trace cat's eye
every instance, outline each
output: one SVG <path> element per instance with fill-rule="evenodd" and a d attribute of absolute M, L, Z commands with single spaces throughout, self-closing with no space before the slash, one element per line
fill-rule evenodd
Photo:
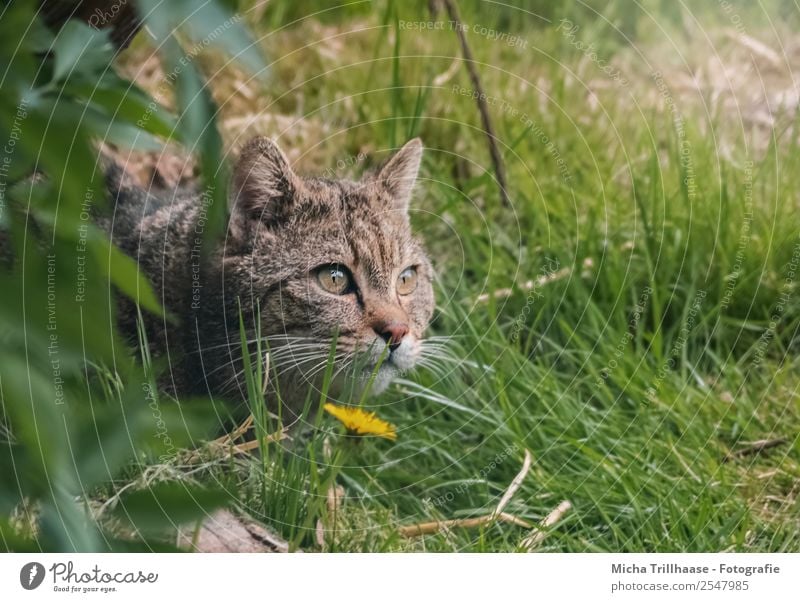
<path fill-rule="evenodd" d="M 319 267 L 316 271 L 317 275 L 317 279 L 321 287 L 328 292 L 337 295 L 342 295 L 352 291 L 353 287 L 353 282 L 352 277 L 347 269 L 337 264 L 332 264 Z"/>
<path fill-rule="evenodd" d="M 411 293 L 416 289 L 417 283 L 417 272 L 415 267 L 408 267 L 399 274 L 396 287 L 398 294 L 403 295 L 407 295 Z"/>

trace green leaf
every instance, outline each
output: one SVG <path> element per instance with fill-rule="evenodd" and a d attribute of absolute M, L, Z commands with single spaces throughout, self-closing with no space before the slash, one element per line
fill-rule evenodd
<path fill-rule="evenodd" d="M 182 65 L 184 58 L 180 47 L 175 39 L 170 37 L 162 45 L 162 53 L 164 57 L 165 69 L 177 73 L 175 82 L 177 103 L 181 109 L 176 129 L 181 132 L 181 140 L 189 151 L 198 155 L 207 207 L 207 223 L 202 233 L 206 251 L 209 242 L 215 240 L 224 229 L 227 212 L 227 188 L 229 180 L 229 172 L 223 157 L 223 143 L 215 124 L 216 107 L 205 85 L 191 62 Z"/>
<path fill-rule="evenodd" d="M 165 530 L 206 518 L 216 509 L 230 505 L 234 498 L 227 492 L 216 489 L 208 489 L 181 483 L 158 483 L 148 489 L 137 491 L 125 496 L 120 500 L 113 514 L 118 520 L 143 533 L 151 533 Z"/>
<path fill-rule="evenodd" d="M 139 0 L 140 11 L 148 27 L 154 34 L 158 42 L 162 42 L 172 35 L 176 28 L 188 37 L 192 44 L 184 54 L 184 58 L 191 58 L 207 46 L 214 46 L 225 52 L 253 74 L 263 76 L 266 72 L 266 66 L 259 48 L 241 23 L 241 15 L 230 11 L 222 7 L 219 2 L 209 1 L 199 3 L 192 0 L 171 0 L 167 2 L 160 0 Z"/>
<path fill-rule="evenodd" d="M 222 158 L 222 141 L 215 124 L 217 110 L 206 87 L 193 65 L 193 57 L 205 46 L 212 45 L 225 50 L 253 73 L 266 74 L 266 68 L 260 52 L 240 23 L 240 15 L 231 13 L 216 2 L 195 3 L 188 0 L 177 0 L 167 3 L 160 0 L 140 0 L 140 11 L 161 50 L 165 72 L 175 75 L 176 96 L 179 108 L 179 119 L 176 129 L 181 132 L 181 139 L 190 152 L 196 153 L 200 160 L 201 174 L 208 201 L 207 224 L 204 230 L 204 250 L 223 231 L 227 210 L 227 188 L 229 177 L 227 166 Z M 174 35 L 176 27 L 194 44 L 185 50 L 178 43 Z"/>
<path fill-rule="evenodd" d="M 96 111 L 103 109 L 109 120 L 116 122 L 124 121 L 131 125 L 142 129 L 152 134 L 169 139 L 174 135 L 175 119 L 165 108 L 134 85 L 109 72 L 103 75 L 102 79 L 96 83 L 74 82 L 67 82 L 63 88 L 64 92 L 80 99 Z"/>
<path fill-rule="evenodd" d="M 57 81 L 74 74 L 85 77 L 89 74 L 108 67 L 114 55 L 114 49 L 108 37 L 108 32 L 104 30 L 98 30 L 76 19 L 71 19 L 65 24 L 56 37 L 52 48 L 55 55 L 53 71 L 53 80 Z"/>
<path fill-rule="evenodd" d="M 162 316 L 163 311 L 150 284 L 145 277 L 139 270 L 135 261 L 105 239 L 98 238 L 92 246 L 97 264 L 107 278 L 127 296 L 142 307 L 157 315 Z"/>
<path fill-rule="evenodd" d="M 36 160 L 39 168 L 53 181 L 58 193 L 58 205 L 80 208 L 88 189 L 98 190 L 102 183 L 102 174 L 93 169 L 96 162 L 96 152 L 92 147 L 86 128 L 80 127 L 85 111 L 67 98 L 63 98 L 57 101 L 51 98 L 35 97 L 27 108 L 27 116 L 20 126 L 21 132 L 16 149 L 16 153 L 23 152 Z M 0 123 L 7 123 L 10 130 L 14 116 L 0 113 Z M 95 200 L 99 202 L 105 198 L 98 195 Z"/>
<path fill-rule="evenodd" d="M 51 31 L 39 20 L 33 19 L 29 23 L 30 28 L 24 38 L 25 45 L 29 51 L 37 53 L 48 53 L 53 47 L 54 37 Z"/>
<path fill-rule="evenodd" d="M 117 119 L 103 111 L 92 106 L 87 108 L 84 118 L 85 125 L 100 139 L 124 148 L 145 151 L 162 151 L 164 144 L 146 130 L 138 127 L 132 123 L 127 123 Z"/>

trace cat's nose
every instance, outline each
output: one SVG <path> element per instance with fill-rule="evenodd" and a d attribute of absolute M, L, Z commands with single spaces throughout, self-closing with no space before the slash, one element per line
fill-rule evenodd
<path fill-rule="evenodd" d="M 375 328 L 376 333 L 388 344 L 390 351 L 395 351 L 400 345 L 403 339 L 409 331 L 408 325 L 401 322 L 394 321 L 389 323 L 381 324 Z"/>

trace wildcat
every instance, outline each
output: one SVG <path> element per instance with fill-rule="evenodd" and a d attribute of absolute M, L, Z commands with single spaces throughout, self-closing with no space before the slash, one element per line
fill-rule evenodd
<path fill-rule="evenodd" d="M 246 392 L 240 334 L 240 314 L 244 320 L 252 366 L 266 358 L 256 356 L 257 321 L 264 351 L 269 346 L 271 385 L 277 387 L 285 404 L 295 413 L 301 408 L 310 383 L 318 387 L 335 337 L 333 396 L 348 388 L 360 392 L 369 382 L 371 393 L 382 392 L 396 375 L 412 368 L 422 354 L 423 336 L 434 311 L 431 264 L 409 225 L 408 208 L 424 148 L 418 138 L 407 143 L 383 166 L 358 182 L 299 176 L 275 142 L 259 136 L 245 145 L 233 171 L 227 231 L 208 254 L 201 253 L 202 228 L 207 202 L 198 192 L 178 190 L 170 197 L 123 183 L 119 168 L 109 170 L 108 185 L 115 206 L 114 215 L 103 224 L 114 242 L 135 259 L 173 320 L 147 315 L 143 319 L 152 355 L 166 358 L 169 367 L 161 385 L 174 395 L 201 394 L 242 400 Z M 132 338 L 136 336 L 137 312 L 133 302 L 120 298 L 120 326 Z"/>

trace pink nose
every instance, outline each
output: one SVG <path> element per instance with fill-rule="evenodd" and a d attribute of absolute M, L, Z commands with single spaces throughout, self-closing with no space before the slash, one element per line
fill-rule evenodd
<path fill-rule="evenodd" d="M 390 351 L 395 351 L 399 346 L 403 338 L 409 331 L 408 325 L 400 322 L 390 322 L 375 328 L 377 334 L 386 341 L 389 347 Z"/>

